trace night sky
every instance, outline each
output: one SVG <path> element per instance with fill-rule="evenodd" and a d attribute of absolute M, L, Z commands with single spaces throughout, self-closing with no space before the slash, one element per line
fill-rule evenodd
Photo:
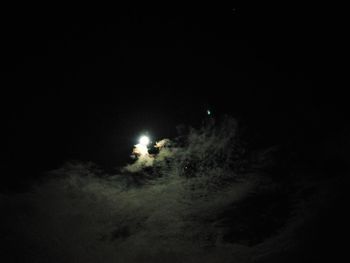
<path fill-rule="evenodd" d="M 264 3 L 249 6 L 236 3 L 219 6 L 162 6 L 106 7 L 103 13 L 80 11 L 69 15 L 55 8 L 3 9 L 0 34 L 1 125 L 3 158 L 0 187 L 0 259 L 9 258 L 8 262 L 219 262 L 294 262 L 337 262 L 347 253 L 348 225 L 347 206 L 350 140 L 346 88 L 341 76 L 345 73 L 347 31 L 343 15 L 334 6 L 286 4 L 272 5 Z M 153 145 L 138 144 L 141 135 L 149 135 Z"/>
<path fill-rule="evenodd" d="M 2 119 L 6 152 L 6 166 L 9 172 L 21 173 L 28 170 L 34 175 L 72 159 L 93 161 L 108 169 L 125 163 L 128 159 L 131 148 L 141 132 L 148 131 L 155 139 L 176 136 L 176 125 L 183 124 L 195 126 L 199 124 L 209 108 L 217 117 L 228 114 L 238 119 L 241 125 L 247 128 L 248 137 L 256 147 L 282 143 L 309 143 L 340 129 L 345 125 L 345 103 L 337 81 L 340 67 L 337 63 L 342 43 L 338 34 L 341 30 L 340 21 L 336 20 L 332 9 L 325 12 L 319 7 L 268 5 L 263 4 L 256 6 L 227 5 L 219 8 L 205 6 L 194 8 L 116 8 L 115 13 L 108 20 L 78 19 L 71 20 L 48 13 L 29 14 L 15 13 L 3 18 L 1 35 L 2 41 L 1 73 L 2 89 Z"/>

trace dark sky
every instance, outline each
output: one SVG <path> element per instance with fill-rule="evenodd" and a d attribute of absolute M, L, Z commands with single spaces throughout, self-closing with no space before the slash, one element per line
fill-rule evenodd
<path fill-rule="evenodd" d="M 35 174 L 54 167 L 66 160 L 75 159 L 95 161 L 105 167 L 111 167 L 123 164 L 127 160 L 133 145 L 142 131 L 147 131 L 156 139 L 175 136 L 176 126 L 181 123 L 196 125 L 205 117 L 205 109 L 210 108 L 218 118 L 226 112 L 235 117 L 267 145 L 290 140 L 308 140 L 321 130 L 322 135 L 341 128 L 344 118 L 344 106 L 337 82 L 339 71 L 338 59 L 341 45 L 340 35 L 341 27 L 334 9 L 322 10 L 318 7 L 292 6 L 241 6 L 232 4 L 218 8 L 211 7 L 167 9 L 118 8 L 113 16 L 105 15 L 108 20 L 82 19 L 69 20 L 61 16 L 12 15 L 3 19 L 1 26 L 2 51 L 1 64 L 3 131 L 7 153 L 6 166 L 10 172 Z"/>

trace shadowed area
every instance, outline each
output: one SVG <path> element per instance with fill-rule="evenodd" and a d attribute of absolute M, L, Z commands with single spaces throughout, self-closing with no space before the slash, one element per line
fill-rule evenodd
<path fill-rule="evenodd" d="M 335 217 L 342 226 L 345 222 L 341 215 L 341 191 L 343 177 L 314 177 L 297 170 L 292 174 L 284 174 L 280 164 L 274 156 L 283 153 L 275 147 L 249 153 L 239 138 L 238 126 L 235 120 L 228 117 L 217 123 L 211 118 L 198 129 L 191 128 L 189 132 L 173 140 L 165 140 L 148 158 L 152 159 L 151 164 L 144 164 L 141 156 L 117 174 L 107 174 L 92 163 L 68 163 L 56 170 L 50 171 L 45 179 L 32 185 L 26 192 L 1 195 L 1 229 L 2 255 L 12 262 L 164 262 L 263 262 L 291 254 L 293 259 L 303 262 L 313 259 L 320 241 L 334 238 L 335 234 L 328 224 L 334 223 Z M 328 256 L 327 252 L 319 251 L 317 257 Z M 333 240 L 330 250 L 338 249 Z M 323 228 L 320 240 L 319 228 Z M 333 231 L 339 231 L 339 224 Z"/>

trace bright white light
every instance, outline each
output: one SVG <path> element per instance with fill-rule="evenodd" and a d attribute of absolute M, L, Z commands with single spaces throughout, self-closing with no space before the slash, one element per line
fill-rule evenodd
<path fill-rule="evenodd" d="M 139 140 L 139 143 L 142 145 L 147 146 L 148 145 L 150 141 L 149 137 L 145 136 L 141 136 Z"/>
<path fill-rule="evenodd" d="M 140 144 L 136 144 L 134 148 L 133 153 L 137 156 L 144 156 L 148 155 L 148 149 L 146 145 Z"/>
<path fill-rule="evenodd" d="M 149 155 L 148 151 L 148 147 L 147 146 L 150 142 L 150 140 L 148 136 L 147 136 L 144 135 L 139 138 L 139 143 L 135 145 L 133 150 L 133 154 L 140 158 L 144 158 L 144 157 Z"/>

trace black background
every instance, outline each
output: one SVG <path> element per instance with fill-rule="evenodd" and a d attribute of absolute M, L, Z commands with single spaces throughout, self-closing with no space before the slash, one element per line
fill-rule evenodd
<path fill-rule="evenodd" d="M 116 7 L 111 14 L 101 13 L 103 20 L 91 12 L 80 18 L 81 11 L 68 17 L 64 13 L 55 14 L 50 10 L 34 12 L 6 10 L 1 23 L 1 77 L 3 140 L 5 147 L 5 171 L 2 175 L 10 183 L 21 174 L 23 178 L 36 177 L 44 171 L 57 167 L 66 160 L 75 159 L 96 162 L 106 169 L 121 165 L 128 161 L 132 146 L 142 132 L 149 131 L 153 140 L 176 136 L 176 124 L 198 125 L 210 108 L 217 119 L 224 114 L 229 114 L 238 119 L 247 130 L 254 147 L 286 143 L 298 149 L 303 149 L 305 145 L 314 145 L 346 128 L 346 97 L 342 90 L 345 86 L 340 81 L 344 44 L 343 17 L 335 7 L 267 5 L 245 6 L 233 3 L 222 7 L 205 6 L 197 7 Z"/>

